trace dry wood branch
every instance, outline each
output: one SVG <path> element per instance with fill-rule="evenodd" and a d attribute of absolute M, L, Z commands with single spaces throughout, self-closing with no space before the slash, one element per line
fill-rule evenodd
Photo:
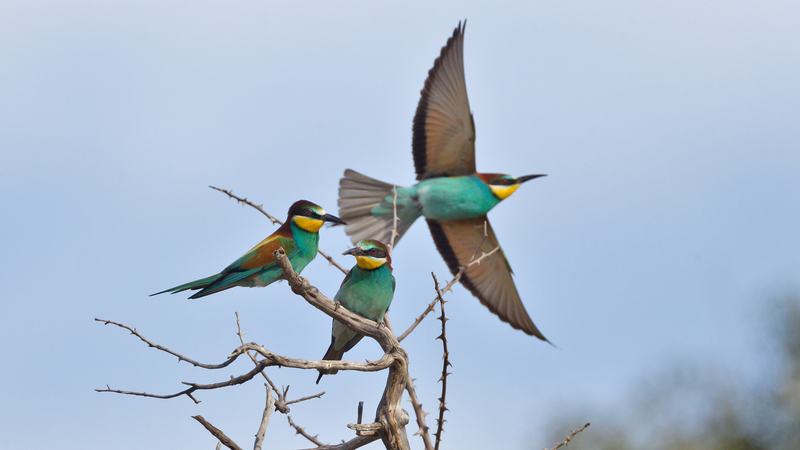
<path fill-rule="evenodd" d="M 94 318 L 95 321 L 104 323 L 106 325 L 111 324 L 127 330 L 144 342 L 151 348 L 155 348 L 162 351 L 177 357 L 179 361 L 185 361 L 197 367 L 201 367 L 207 369 L 218 369 L 226 367 L 233 362 L 236 358 L 232 358 L 221 364 L 214 365 L 201 363 L 186 357 L 163 346 L 154 343 L 145 338 L 137 331 L 129 326 L 109 320 Z"/>
<path fill-rule="evenodd" d="M 322 443 L 318 440 L 318 435 L 312 436 L 305 432 L 305 428 L 301 428 L 292 421 L 291 416 L 287 416 L 289 424 L 292 427 L 296 430 L 296 434 L 298 434 L 304 437 L 319 447 L 326 446 Z"/>
<path fill-rule="evenodd" d="M 315 448 L 305 450 L 353 450 L 364 446 L 379 439 L 379 435 L 374 435 L 370 436 L 357 436 L 349 441 L 340 444 L 330 445 L 321 445 Z"/>
<path fill-rule="evenodd" d="M 272 391 L 270 386 L 265 383 L 267 395 L 266 405 L 262 416 L 262 420 L 258 429 L 254 446 L 254 450 L 261 450 L 265 435 L 266 430 L 273 410 L 275 406 L 275 400 L 271 393 Z"/>
<path fill-rule="evenodd" d="M 590 426 L 589 422 L 582 427 L 578 429 L 571 432 L 571 434 L 566 437 L 565 441 L 563 441 L 559 443 L 554 447 L 549 450 L 556 450 L 562 447 L 563 447 L 567 446 L 570 441 L 579 433 L 583 431 Z"/>
<path fill-rule="evenodd" d="M 200 423 L 225 446 L 232 450 L 243 450 L 236 443 L 227 436 L 220 430 L 207 421 L 201 416 L 191 416 Z"/>
<path fill-rule="evenodd" d="M 222 192 L 244 205 L 248 205 L 254 208 L 263 214 L 274 224 L 283 224 L 283 222 L 268 213 L 263 209 L 263 205 L 257 205 L 246 199 L 234 195 L 231 190 L 222 189 L 212 186 L 208 186 L 213 189 Z M 318 249 L 318 253 L 326 259 L 329 263 L 337 268 L 346 275 L 349 271 L 342 266 L 326 253 Z"/>
<path fill-rule="evenodd" d="M 437 430 L 435 434 L 436 438 L 434 450 L 438 450 L 441 439 L 441 434 L 443 430 L 444 417 L 444 413 L 448 410 L 445 405 L 447 381 L 447 377 L 450 373 L 447 370 L 448 366 L 452 366 L 449 360 L 449 353 L 447 345 L 446 330 L 446 321 L 448 320 L 445 315 L 444 304 L 445 302 L 442 297 L 442 291 L 439 290 L 439 285 L 435 275 L 432 273 L 433 278 L 438 299 L 440 303 L 441 314 L 440 319 L 442 323 L 442 334 L 436 339 L 441 339 L 443 346 L 443 362 L 442 377 L 438 380 L 442 382 L 442 394 L 439 400 L 439 416 L 437 420 Z"/>
<path fill-rule="evenodd" d="M 429 427 L 426 425 L 425 420 L 428 413 L 425 413 L 417 397 L 414 386 L 414 379 L 409 378 L 406 387 L 409 397 L 408 401 L 411 402 L 414 409 L 417 423 L 419 430 L 413 435 L 420 435 L 423 441 L 426 450 L 433 450 L 433 446 L 429 434 Z"/>
<path fill-rule="evenodd" d="M 408 356 L 391 331 L 385 327 L 381 327 L 375 322 L 348 311 L 341 306 L 337 308 L 333 301 L 323 295 L 307 280 L 295 273 L 283 249 L 279 249 L 273 253 L 277 265 L 282 269 L 284 276 L 294 293 L 301 296 L 312 305 L 338 321 L 351 330 L 376 340 L 385 352 L 383 359 L 390 359 L 389 373 L 387 384 L 377 410 L 375 422 L 381 423 L 383 427 L 380 432 L 381 438 L 388 449 L 409 449 L 405 428 L 409 420 L 408 414 L 401 407 L 402 396 L 408 377 Z M 333 368 L 338 368 L 335 362 L 326 362 Z"/>
<path fill-rule="evenodd" d="M 289 387 L 286 387 L 283 392 L 279 391 L 271 380 L 263 370 L 261 373 L 271 388 L 277 398 L 275 400 L 275 409 L 284 414 L 288 414 L 290 411 L 288 405 L 320 397 L 326 393 L 324 391 L 314 395 L 304 397 L 290 401 L 286 400 Z M 246 345 L 243 339 L 244 331 L 242 333 L 240 319 L 237 311 L 235 312 L 237 327 L 237 335 L 242 345 Z M 255 365 L 259 365 L 257 359 L 249 350 L 245 352 L 250 358 Z"/>

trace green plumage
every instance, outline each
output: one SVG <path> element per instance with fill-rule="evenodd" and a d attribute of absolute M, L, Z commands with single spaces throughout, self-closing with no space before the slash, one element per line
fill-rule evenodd
<path fill-rule="evenodd" d="M 292 205 L 285 223 L 277 230 L 241 257 L 229 265 L 218 274 L 168 289 L 151 295 L 156 295 L 167 292 L 175 293 L 187 290 L 201 290 L 188 298 L 197 298 L 216 293 L 236 286 L 249 287 L 263 287 L 283 278 L 282 271 L 274 262 L 273 252 L 279 248 L 283 248 L 296 272 L 299 273 L 317 256 L 319 239 L 318 228 L 324 222 L 345 223 L 338 218 L 327 214 L 322 208 L 310 202 L 302 200 Z M 314 227 L 313 231 L 304 229 L 295 220 L 295 216 L 307 221 L 316 222 L 319 226 Z"/>
<path fill-rule="evenodd" d="M 390 264 L 391 259 L 386 248 L 382 243 L 372 240 L 361 240 L 356 248 L 350 250 L 344 254 L 353 254 L 358 258 L 368 259 L 367 264 L 381 264 L 375 268 L 371 269 L 360 267 L 360 263 L 355 265 L 346 276 L 334 299 L 349 311 L 376 322 L 381 322 L 392 301 L 396 284 Z M 323 359 L 328 360 L 341 360 L 344 353 L 350 350 L 364 337 L 334 319 L 332 327 L 332 336 L 331 343 Z M 317 382 L 318 383 L 323 374 L 336 374 L 336 370 L 321 370 Z"/>

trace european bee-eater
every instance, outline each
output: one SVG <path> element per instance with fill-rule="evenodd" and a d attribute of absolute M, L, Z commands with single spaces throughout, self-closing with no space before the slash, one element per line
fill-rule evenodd
<path fill-rule="evenodd" d="M 354 248 L 345 251 L 343 255 L 351 255 L 355 256 L 357 263 L 347 274 L 334 298 L 338 302 L 348 310 L 361 316 L 380 323 L 391 303 L 395 289 L 395 279 L 392 274 L 391 258 L 387 248 L 381 241 L 368 239 L 359 241 Z M 364 337 L 333 319 L 331 344 L 322 360 L 341 360 L 344 353 L 353 348 Z M 323 374 L 337 374 L 337 370 L 319 370 L 318 384 Z"/>
<path fill-rule="evenodd" d="M 284 249 L 295 271 L 299 273 L 314 259 L 318 252 L 319 230 L 326 221 L 338 224 L 346 224 L 340 218 L 326 213 L 322 207 L 305 200 L 301 200 L 294 203 L 289 210 L 287 220 L 277 230 L 223 270 L 218 274 L 168 289 L 151 295 L 156 295 L 167 292 L 175 293 L 187 290 L 201 290 L 188 298 L 195 299 L 237 286 L 250 287 L 263 287 L 283 278 L 282 271 L 276 264 L 272 253 L 280 247 Z"/>
<path fill-rule="evenodd" d="M 463 49 L 464 27 L 459 24 L 429 71 L 413 121 L 412 148 L 418 183 L 410 187 L 398 187 L 396 193 L 397 231 L 401 237 L 419 216 L 425 217 L 437 248 L 453 274 L 466 265 L 479 246 L 478 256 L 500 246 L 485 214 L 508 197 L 524 182 L 545 175 L 529 175 L 518 177 L 501 174 L 477 173 L 475 165 L 475 127 L 468 100 L 463 65 Z M 349 223 L 345 230 L 354 243 L 367 237 L 389 242 L 394 223 L 393 186 L 348 169 L 340 181 L 339 200 L 340 216 Z M 501 249 L 477 264 L 467 268 L 460 281 L 466 288 L 503 321 L 515 328 L 546 341 L 525 310 L 513 280 L 511 267 Z M 488 236 L 482 243 L 485 223 Z"/>

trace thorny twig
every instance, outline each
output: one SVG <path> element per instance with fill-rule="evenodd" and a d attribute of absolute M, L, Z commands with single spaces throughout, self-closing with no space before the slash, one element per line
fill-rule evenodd
<path fill-rule="evenodd" d="M 262 205 L 257 205 L 246 199 L 234 195 L 231 190 L 222 189 L 212 186 L 208 186 L 213 189 L 222 192 L 241 203 L 251 206 L 263 214 L 274 224 L 283 224 L 283 222 L 268 213 L 264 210 Z M 326 259 L 327 259 L 329 263 L 337 268 L 346 275 L 349 271 L 337 262 L 329 255 L 320 249 L 318 249 L 318 253 Z"/>
<path fill-rule="evenodd" d="M 186 361 L 194 366 L 209 369 L 219 369 L 227 366 L 234 361 L 233 360 L 229 360 L 224 363 L 216 365 L 205 364 L 195 361 L 165 347 L 154 343 L 145 338 L 133 328 L 120 323 L 109 320 L 94 318 L 95 321 L 104 323 L 106 325 L 110 324 L 127 330 L 144 342 L 150 347 L 163 351 L 177 357 L 179 361 Z"/>
<path fill-rule="evenodd" d="M 414 409 L 417 422 L 419 429 L 414 435 L 420 435 L 423 440 L 426 450 L 433 450 L 433 446 L 430 439 L 429 432 L 428 434 L 429 428 L 425 422 L 426 417 L 428 414 L 422 409 L 422 405 L 419 401 L 416 394 L 414 386 L 414 379 L 409 378 L 406 385 L 406 390 L 409 395 L 408 401 L 411 402 Z"/>
<path fill-rule="evenodd" d="M 439 400 L 439 416 L 437 420 L 437 430 L 435 434 L 436 438 L 434 450 L 438 450 L 441 439 L 441 435 L 443 430 L 444 414 L 448 409 L 445 404 L 447 381 L 447 377 L 450 373 L 447 370 L 448 366 L 452 366 L 449 360 L 449 354 L 446 335 L 446 321 L 448 320 L 445 315 L 444 306 L 445 302 L 442 296 L 442 291 L 439 290 L 439 285 L 437 280 L 435 274 L 431 273 L 435 284 L 435 289 L 437 293 L 437 297 L 440 303 L 441 314 L 440 319 L 442 323 L 442 334 L 436 339 L 441 339 L 443 346 L 443 362 L 442 377 L 438 380 L 442 382 L 442 394 Z"/>
<path fill-rule="evenodd" d="M 571 432 L 571 434 L 566 437 L 565 441 L 563 441 L 559 443 L 554 447 L 549 450 L 556 450 L 562 447 L 563 447 L 567 446 L 570 441 L 579 433 L 583 431 L 590 426 L 590 423 L 586 423 L 584 426 L 578 429 Z M 546 450 L 548 449 L 543 449 Z"/>
<path fill-rule="evenodd" d="M 319 447 L 321 447 L 325 445 L 317 439 L 319 435 L 312 436 L 305 432 L 305 428 L 301 428 L 292 421 L 291 416 L 286 415 L 290 426 L 296 430 L 296 434 L 300 435 L 304 437 Z"/>
<path fill-rule="evenodd" d="M 256 363 L 254 369 L 247 373 L 222 382 L 207 384 L 184 382 L 189 388 L 173 394 L 161 395 L 112 389 L 108 387 L 104 389 L 96 389 L 97 392 L 106 392 L 162 399 L 168 399 L 185 395 L 197 403 L 201 402 L 192 395 L 196 390 L 210 390 L 237 385 L 250 380 L 267 367 L 276 366 L 304 369 L 327 369 L 368 371 L 369 372 L 383 370 L 390 366 L 394 361 L 394 357 L 386 354 L 379 360 L 366 363 L 360 363 L 348 361 L 313 361 L 284 357 L 266 349 L 254 343 L 244 344 L 233 351 L 224 363 L 215 365 L 199 363 L 183 356 L 165 347 L 153 344 L 136 331 L 125 325 L 108 320 L 94 319 L 105 324 L 112 324 L 128 330 L 150 346 L 175 356 L 181 360 L 190 361 L 193 365 L 208 369 L 218 369 L 226 367 L 242 355 L 250 351 L 256 352 L 265 358 Z M 370 331 L 362 333 L 369 334 L 375 324 L 349 312 L 345 313 L 340 307 L 341 321 L 351 320 L 356 317 L 372 324 L 364 327 Z M 333 312 L 333 305 L 329 308 Z M 310 396 L 314 398 L 318 396 Z"/>

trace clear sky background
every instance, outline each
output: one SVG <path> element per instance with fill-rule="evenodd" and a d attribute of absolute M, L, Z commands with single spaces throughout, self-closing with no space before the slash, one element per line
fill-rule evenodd
<path fill-rule="evenodd" d="M 477 131 L 477 167 L 484 172 L 550 175 L 526 184 L 489 215 L 515 273 L 518 288 L 535 323 L 558 349 L 504 325 L 460 286 L 446 298 L 452 364 L 444 448 L 549 448 L 553 417 L 589 404 L 615 409 L 634 385 L 657 369 L 689 360 L 713 364 L 743 383 L 757 383 L 763 375 L 762 349 L 754 322 L 767 293 L 800 287 L 800 4 L 795 1 L 671 1 L 401 2 L 194 2 L 8 1 L 0 3 L 0 352 L 0 430 L 7 448 L 213 448 L 216 440 L 189 416 L 201 414 L 244 446 L 251 446 L 265 401 L 262 382 L 199 394 L 199 406 L 186 397 L 165 401 L 93 392 L 104 387 L 166 394 L 182 390 L 181 381 L 214 382 L 249 371 L 249 360 L 211 374 L 145 346 L 125 331 L 93 322 L 98 317 L 124 322 L 155 341 L 204 362 L 221 362 L 238 345 L 234 312 L 239 311 L 247 338 L 288 357 L 321 358 L 329 343 L 330 319 L 291 293 L 285 282 L 262 289 L 235 289 L 190 302 L 185 294 L 148 297 L 153 292 L 216 273 L 275 229 L 262 215 L 206 187 L 212 185 L 233 190 L 282 218 L 293 200 L 308 198 L 335 214 L 338 180 L 347 167 L 402 186 L 414 183 L 410 125 L 427 72 L 460 19 L 468 18 L 465 40 L 466 80 Z M 291 385 L 290 398 L 326 391 L 324 398 L 292 406 L 292 419 L 328 443 L 351 438 L 358 400 L 372 418 L 386 375 L 341 372 L 315 385 L 316 372 L 270 369 L 274 382 Z M 414 225 L 393 255 L 397 288 L 390 315 L 396 329 L 405 329 L 434 296 L 430 273 L 450 279 L 423 221 Z M 440 392 L 441 351 L 439 322 L 429 318 L 404 342 L 425 410 L 434 414 Z M 319 257 L 302 273 L 326 294 L 333 297 L 343 275 Z M 275 413 L 266 438 L 276 448 L 310 447 Z M 341 227 L 321 230 L 321 249 L 337 255 L 351 246 Z M 348 355 L 355 360 L 380 358 L 378 345 L 366 339 Z M 602 427 L 603 416 L 584 419 Z M 353 258 L 336 257 L 349 268 Z"/>

